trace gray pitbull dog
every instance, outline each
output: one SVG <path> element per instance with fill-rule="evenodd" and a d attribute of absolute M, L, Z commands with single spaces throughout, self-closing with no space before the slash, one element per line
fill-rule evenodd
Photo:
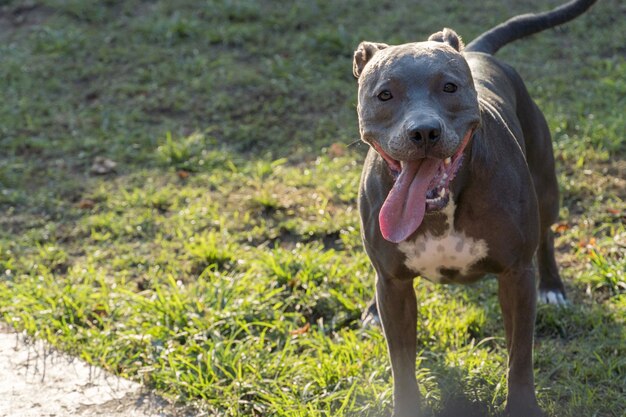
<path fill-rule="evenodd" d="M 593 0 L 575 0 L 546 13 L 522 15 L 509 20 L 483 34 L 465 48 L 458 35 L 449 28 L 431 35 L 427 41 L 394 46 L 363 41 L 354 54 L 354 74 L 358 79 L 358 113 L 361 138 L 371 146 L 365 161 L 360 187 L 359 201 L 364 245 L 376 272 L 376 300 L 391 360 L 394 386 L 394 417 L 421 416 L 415 370 L 416 338 L 416 298 L 412 282 L 417 275 L 441 283 L 471 283 L 488 273 L 498 274 L 498 295 L 503 315 L 509 361 L 506 413 L 518 417 L 543 416 L 535 397 L 532 356 L 534 325 L 537 294 L 533 259 L 536 253 L 539 275 L 539 298 L 556 304 L 565 302 L 565 293 L 555 260 L 551 226 L 558 215 L 558 192 L 550 134 L 544 117 L 529 95 L 516 70 L 491 56 L 500 48 L 512 41 L 573 19 L 592 6 Z"/>

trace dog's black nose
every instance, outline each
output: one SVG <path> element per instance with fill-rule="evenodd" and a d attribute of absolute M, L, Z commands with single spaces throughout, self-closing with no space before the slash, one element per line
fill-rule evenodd
<path fill-rule="evenodd" d="M 438 141 L 441 135 L 441 126 L 439 122 L 433 121 L 427 123 L 423 123 L 417 126 L 410 130 L 409 135 L 411 139 L 415 142 L 419 144 L 423 144 L 425 140 L 431 142 L 429 143 L 434 143 Z"/>

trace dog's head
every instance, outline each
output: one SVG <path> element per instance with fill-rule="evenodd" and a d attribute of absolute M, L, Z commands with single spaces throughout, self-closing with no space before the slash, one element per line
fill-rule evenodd
<path fill-rule="evenodd" d="M 378 43 L 362 42 L 354 54 L 353 72 L 359 83 L 358 110 L 361 138 L 375 149 L 386 162 L 396 181 L 384 204 L 379 217 L 383 236 L 390 241 L 398 242 L 406 239 L 418 228 L 426 212 L 443 209 L 449 201 L 449 184 L 461 165 L 463 150 L 479 123 L 479 112 L 477 96 L 469 66 L 462 54 L 463 44 L 457 34 L 449 28 L 430 36 L 428 41 L 392 46 Z"/>

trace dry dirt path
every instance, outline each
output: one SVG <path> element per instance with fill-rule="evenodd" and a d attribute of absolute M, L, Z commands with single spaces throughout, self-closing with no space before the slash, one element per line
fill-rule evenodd
<path fill-rule="evenodd" d="M 136 417 L 198 417 L 204 414 L 178 409 L 162 398 L 150 392 L 137 383 L 114 376 L 101 369 L 88 365 L 82 361 L 58 352 L 40 341 L 28 343 L 4 324 L 0 322 L 0 417 L 73 417 L 77 416 Z"/>

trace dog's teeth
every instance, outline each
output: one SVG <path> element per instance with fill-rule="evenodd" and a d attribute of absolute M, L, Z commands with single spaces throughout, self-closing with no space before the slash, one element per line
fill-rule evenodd
<path fill-rule="evenodd" d="M 445 189 L 443 188 L 441 188 L 439 192 L 439 198 L 443 198 L 445 194 Z"/>

